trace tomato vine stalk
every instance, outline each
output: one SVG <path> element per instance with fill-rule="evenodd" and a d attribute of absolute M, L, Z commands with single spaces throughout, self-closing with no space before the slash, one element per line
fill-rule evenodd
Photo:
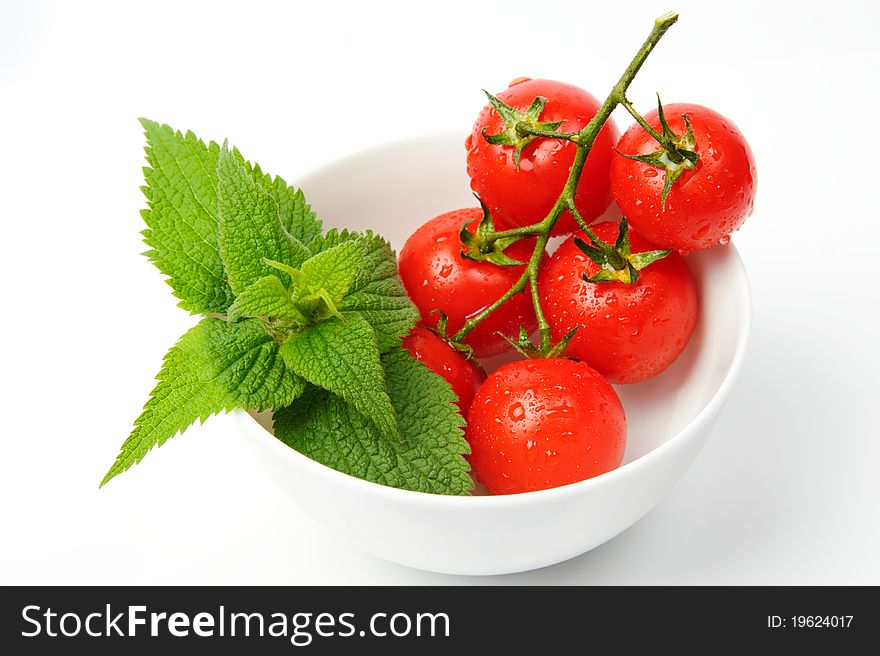
<path fill-rule="evenodd" d="M 547 216 L 537 223 L 508 230 L 489 233 L 484 239 L 490 244 L 500 239 L 515 237 L 537 236 L 536 244 L 521 276 L 505 294 L 470 319 L 452 336 L 452 340 L 459 343 L 481 322 L 515 295 L 522 292 L 529 284 L 540 336 L 540 352 L 546 355 L 552 351 L 550 328 L 541 306 L 537 282 L 539 264 L 550 237 L 551 230 L 564 211 L 568 210 L 596 248 L 604 254 L 613 268 L 622 269 L 625 265 L 616 249 L 601 241 L 586 223 L 575 206 L 575 193 L 588 155 L 598 134 L 618 105 L 622 105 L 629 110 L 633 107 L 626 98 L 628 88 L 651 52 L 666 32 L 678 19 L 678 13 L 670 12 L 656 19 L 653 29 L 615 85 L 592 120 L 581 130 L 575 133 L 554 131 L 518 123 L 514 128 L 520 135 L 569 140 L 576 145 L 576 154 L 563 190 Z"/>

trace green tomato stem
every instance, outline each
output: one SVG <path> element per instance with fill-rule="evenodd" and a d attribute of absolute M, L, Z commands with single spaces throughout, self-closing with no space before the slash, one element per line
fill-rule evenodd
<path fill-rule="evenodd" d="M 576 141 L 579 136 L 579 132 L 563 132 L 539 128 L 522 123 L 518 123 L 516 129 L 517 133 L 523 136 L 529 136 Z"/>
<path fill-rule="evenodd" d="M 537 282 L 539 265 L 553 227 L 566 208 L 572 213 L 581 228 L 596 245 L 602 244 L 577 211 L 575 207 L 575 193 L 588 155 L 600 131 L 618 105 L 631 106 L 626 99 L 626 92 L 641 67 L 664 34 L 678 19 L 678 13 L 670 12 L 657 19 L 651 32 L 593 118 L 583 129 L 576 133 L 559 133 L 551 130 L 544 134 L 537 134 L 540 130 L 528 129 L 530 134 L 543 137 L 568 139 L 574 142 L 577 150 L 566 182 L 560 195 L 548 214 L 542 221 L 531 225 L 491 234 L 488 238 L 492 240 L 508 237 L 537 235 L 535 247 L 523 273 L 505 294 L 465 323 L 452 339 L 458 343 L 481 322 L 515 295 L 524 291 L 527 284 L 531 285 L 531 296 L 537 320 L 541 343 L 541 353 L 548 354 L 552 348 L 549 325 L 541 307 Z"/>
<path fill-rule="evenodd" d="M 488 244 L 501 239 L 512 237 L 519 237 L 536 236 L 543 233 L 543 219 L 542 221 L 531 225 L 519 227 L 503 231 L 493 232 L 488 236 L 487 240 Z"/>

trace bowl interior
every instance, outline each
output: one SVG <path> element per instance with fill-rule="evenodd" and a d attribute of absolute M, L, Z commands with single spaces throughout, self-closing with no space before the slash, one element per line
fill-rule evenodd
<path fill-rule="evenodd" d="M 457 208 L 476 205 L 464 167 L 464 135 L 442 134 L 391 143 L 348 157 L 313 173 L 299 182 L 312 207 L 328 226 L 376 230 L 391 241 L 398 250 L 417 227 L 435 215 Z M 630 462 L 651 451 L 681 431 L 710 402 L 728 373 L 747 330 L 749 296 L 746 277 L 735 248 L 725 247 L 692 254 L 685 258 L 696 279 L 700 298 L 700 316 L 692 338 L 682 355 L 671 367 L 657 377 L 642 383 L 617 387 L 626 411 L 628 423 L 628 440 L 624 463 Z M 499 363 L 487 362 L 490 370 Z"/>

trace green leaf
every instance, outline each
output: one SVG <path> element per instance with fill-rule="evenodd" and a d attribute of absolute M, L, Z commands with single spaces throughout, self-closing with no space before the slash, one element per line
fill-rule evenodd
<path fill-rule="evenodd" d="M 270 275 L 259 279 L 241 293 L 236 299 L 228 311 L 228 320 L 234 321 L 242 317 L 262 317 L 292 320 L 304 325 L 308 322 L 293 302 L 291 294 L 276 275 Z"/>
<path fill-rule="evenodd" d="M 355 314 L 345 316 L 345 321 L 334 317 L 313 325 L 291 336 L 281 347 L 281 354 L 289 368 L 304 379 L 341 397 L 374 423 L 387 439 L 397 438 L 397 425 L 392 406 L 386 390 L 375 334 L 367 321 Z"/>
<path fill-rule="evenodd" d="M 344 313 L 357 313 L 370 324 L 375 332 L 380 352 L 384 353 L 400 344 L 401 339 L 409 333 L 421 316 L 408 296 L 398 274 L 395 254 L 388 242 L 379 235 L 366 231 L 360 238 L 363 249 L 363 257 L 359 268 L 347 293 L 339 305 L 339 310 Z"/>
<path fill-rule="evenodd" d="M 315 255 L 302 264 L 300 280 L 294 280 L 295 288 L 294 300 L 298 301 L 321 289 L 325 290 L 334 307 L 340 303 L 351 286 L 363 260 L 363 241 L 358 239 L 345 242 Z"/>
<path fill-rule="evenodd" d="M 316 237 L 322 234 L 322 223 L 316 216 L 307 202 L 302 191 L 289 186 L 282 178 L 276 176 L 274 179 L 261 171 L 259 165 L 254 164 L 251 174 L 253 178 L 278 204 L 279 216 L 282 225 L 286 232 L 306 246 Z"/>
<path fill-rule="evenodd" d="M 388 392 L 399 420 L 401 443 L 386 441 L 373 424 L 343 400 L 323 390 L 311 389 L 290 407 L 274 412 L 275 435 L 285 443 L 317 461 L 347 474 L 385 485 L 429 493 L 467 495 L 473 485 L 468 473 L 468 465 L 462 456 L 470 451 L 462 432 L 464 421 L 453 404 L 455 397 L 447 383 L 399 348 L 383 357 Z"/>
<path fill-rule="evenodd" d="M 206 353 L 212 360 L 216 376 L 221 379 L 226 387 L 234 392 L 236 405 L 244 408 L 261 410 L 286 405 L 301 394 L 305 387 L 305 382 L 285 365 L 278 343 L 268 332 L 264 324 L 257 319 L 247 319 L 231 324 L 221 319 L 208 318 L 202 321 L 206 326 Z"/>
<path fill-rule="evenodd" d="M 145 119 L 140 119 L 147 139 L 146 155 L 149 166 L 144 168 L 146 186 L 142 187 L 149 207 L 141 213 L 147 226 L 143 233 L 145 242 L 150 249 L 145 254 L 168 279 L 169 284 L 180 301 L 179 306 L 193 313 L 223 313 L 233 300 L 218 247 L 217 188 L 216 169 L 220 146 L 212 142 L 207 146 L 190 131 L 184 135 L 167 126 Z"/>
<path fill-rule="evenodd" d="M 259 320 L 248 320 L 233 324 L 214 318 L 205 318 L 183 335 L 167 354 L 157 378 L 158 382 L 116 460 L 102 481 L 102 485 L 141 460 L 153 446 L 159 446 L 198 420 L 203 422 L 211 415 L 237 407 L 262 409 L 290 404 L 304 389 L 303 381 L 288 371 L 279 355 L 279 348 Z"/>
<path fill-rule="evenodd" d="M 255 181 L 252 174 L 236 155 L 224 146 L 219 153 L 217 168 L 218 177 L 219 241 L 220 252 L 233 292 L 237 295 L 261 278 L 276 272 L 262 260 L 266 258 L 297 267 L 308 257 L 308 249 L 285 230 L 281 222 L 279 204 L 267 190 Z"/>
<path fill-rule="evenodd" d="M 333 248 L 345 242 L 360 238 L 360 233 L 346 229 L 331 228 L 324 234 L 316 236 L 309 242 L 308 247 L 312 254 L 315 255 L 326 250 Z M 368 230 L 366 234 L 371 234 Z"/>
<path fill-rule="evenodd" d="M 292 282 L 293 291 L 291 304 L 303 319 L 302 324 L 317 322 L 333 316 L 343 318 L 338 306 L 351 286 L 355 276 L 361 266 L 363 251 L 361 240 L 356 239 L 345 242 L 314 255 L 304 263 L 301 269 L 296 269 L 285 264 L 264 258 L 266 265 L 286 274 Z"/>

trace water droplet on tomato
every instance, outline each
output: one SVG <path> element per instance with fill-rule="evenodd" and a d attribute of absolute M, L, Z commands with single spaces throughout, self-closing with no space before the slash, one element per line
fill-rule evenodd
<path fill-rule="evenodd" d="M 651 178 L 657 177 L 658 173 L 656 169 L 652 168 L 647 168 L 643 170 L 644 177 Z"/>
<path fill-rule="evenodd" d="M 536 448 L 537 443 L 529 439 L 524 445 L 525 449 L 525 455 L 526 461 L 533 464 L 538 459 L 540 454 Z"/>
<path fill-rule="evenodd" d="M 725 235 L 719 239 L 719 244 L 723 245 L 727 245 L 730 241 L 730 237 L 729 235 Z"/>
<path fill-rule="evenodd" d="M 521 403 L 517 402 L 517 403 L 512 404 L 508 410 L 508 415 L 511 420 L 516 422 L 521 421 L 525 418 L 525 409 Z"/>
<path fill-rule="evenodd" d="M 691 237 L 691 239 L 696 240 L 702 239 L 704 237 L 708 234 L 710 227 L 708 223 L 702 225 Z"/>
<path fill-rule="evenodd" d="M 444 264 L 438 272 L 440 277 L 446 278 L 451 274 L 454 268 L 452 264 Z"/>
<path fill-rule="evenodd" d="M 525 171 L 530 171 L 535 167 L 531 160 L 525 159 L 520 160 L 520 170 Z"/>

